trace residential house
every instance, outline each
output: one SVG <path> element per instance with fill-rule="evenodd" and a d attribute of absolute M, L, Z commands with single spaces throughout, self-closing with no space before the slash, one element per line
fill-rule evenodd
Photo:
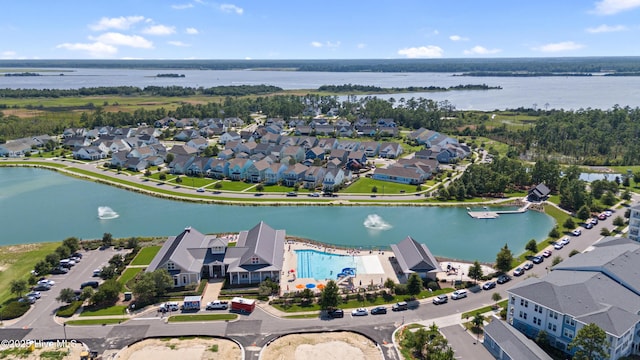
<path fill-rule="evenodd" d="M 282 157 L 289 157 L 293 158 L 295 162 L 300 162 L 305 159 L 305 152 L 303 148 L 299 146 L 288 146 L 283 149 L 282 153 Z"/>
<path fill-rule="evenodd" d="M 306 151 L 314 147 L 318 144 L 318 139 L 315 137 L 310 136 L 306 136 L 301 138 L 298 142 L 298 146 L 300 146 Z"/>
<path fill-rule="evenodd" d="M 208 166 L 206 172 L 207 176 L 216 179 L 222 179 L 228 176 L 228 161 L 221 159 L 212 159 Z"/>
<path fill-rule="evenodd" d="M 376 125 L 381 128 L 396 127 L 398 127 L 397 126 L 394 120 L 389 118 L 381 118 L 377 120 Z"/>
<path fill-rule="evenodd" d="M 265 170 L 264 175 L 264 183 L 267 185 L 273 185 L 279 183 L 283 179 L 283 175 L 287 168 L 287 165 L 280 163 L 271 163 L 271 165 Z"/>
<path fill-rule="evenodd" d="M 424 183 L 425 177 L 425 172 L 418 168 L 408 168 L 397 166 L 391 166 L 387 168 L 376 168 L 373 173 L 372 178 L 378 180 L 394 182 L 406 184 L 417 185 Z"/>
<path fill-rule="evenodd" d="M 397 158 L 403 153 L 403 149 L 401 145 L 399 143 L 391 142 L 385 142 L 380 145 L 379 155 L 384 158 Z"/>
<path fill-rule="evenodd" d="M 280 140 L 281 135 L 278 134 L 268 133 L 261 137 L 261 143 L 278 144 Z"/>
<path fill-rule="evenodd" d="M 351 170 L 359 170 L 365 167 L 366 167 L 367 158 L 363 150 L 357 150 L 359 151 L 354 151 L 349 153 L 347 157 L 346 167 Z"/>
<path fill-rule="evenodd" d="M 108 157 L 108 152 L 105 151 L 96 146 L 86 146 L 81 148 L 73 150 L 73 155 L 74 159 L 89 160 L 93 161 L 96 160 L 104 159 Z"/>
<path fill-rule="evenodd" d="M 254 154 L 260 154 L 265 155 L 265 156 L 270 154 L 270 150 L 272 145 L 268 143 L 264 143 L 260 142 L 262 143 L 257 143 L 253 151 Z"/>
<path fill-rule="evenodd" d="M 261 160 L 256 162 L 252 162 L 247 169 L 246 174 L 246 180 L 250 182 L 257 183 L 265 181 L 266 174 L 266 170 L 272 165 L 266 160 Z"/>
<path fill-rule="evenodd" d="M 319 147 L 314 147 L 314 148 L 307 150 L 305 154 L 305 158 L 308 159 L 313 160 L 317 159 L 324 160 L 325 153 L 323 148 Z"/>
<path fill-rule="evenodd" d="M 636 241 L 640 241 L 640 205 L 637 204 L 631 207 L 630 206 L 629 226 L 629 230 L 627 236 L 632 240 Z"/>
<path fill-rule="evenodd" d="M 341 137 L 351 137 L 358 134 L 357 133 L 356 130 L 349 126 L 339 126 L 341 127 L 336 127 L 336 131 L 338 136 Z"/>
<path fill-rule="evenodd" d="M 174 155 L 174 156 L 183 155 L 196 155 L 198 152 L 198 150 L 192 147 L 185 144 L 186 145 L 177 145 L 177 144 L 173 146 L 172 147 L 168 152 Z"/>
<path fill-rule="evenodd" d="M 374 126 L 363 126 L 358 129 L 358 135 L 370 137 L 374 137 L 378 132 L 378 128 Z"/>
<path fill-rule="evenodd" d="M 186 142 L 192 139 L 193 139 L 197 138 L 201 136 L 199 131 L 194 129 L 185 129 L 180 131 L 174 136 L 174 140 L 178 141 L 182 141 Z"/>
<path fill-rule="evenodd" d="M 175 118 L 171 117 L 166 117 L 155 121 L 154 123 L 154 127 L 159 128 L 167 127 L 173 124 L 177 121 Z"/>
<path fill-rule="evenodd" d="M 301 183 L 304 179 L 304 175 L 308 168 L 304 164 L 297 163 L 289 166 L 283 173 L 282 179 L 283 185 L 291 187 L 298 183 Z"/>
<path fill-rule="evenodd" d="M 253 162 L 248 159 L 236 159 L 238 158 L 229 160 L 228 169 L 228 177 L 232 180 L 238 181 L 242 180 L 246 180 L 247 176 L 247 170 Z"/>
<path fill-rule="evenodd" d="M 335 129 L 333 125 L 316 125 L 314 128 L 315 132 L 315 136 L 321 136 L 319 135 L 326 136 L 330 136 L 334 135 L 335 131 Z"/>
<path fill-rule="evenodd" d="M 226 144 L 229 141 L 240 141 L 241 139 L 240 135 L 237 132 L 233 131 L 228 131 L 223 134 L 219 138 L 218 142 L 222 144 Z"/>
<path fill-rule="evenodd" d="M 359 149 L 361 143 L 356 141 L 344 140 L 340 140 L 338 143 L 337 148 L 338 150 L 355 151 Z"/>
<path fill-rule="evenodd" d="M 249 154 L 249 155 L 253 154 L 258 144 L 253 141 L 249 141 L 251 142 L 241 142 L 237 144 L 234 148 L 234 152 L 237 153 L 243 152 Z"/>
<path fill-rule="evenodd" d="M 327 168 L 327 169 L 323 178 L 322 187 L 324 192 L 330 192 L 337 191 L 347 179 L 350 179 L 350 172 L 346 172 L 340 168 Z"/>
<path fill-rule="evenodd" d="M 435 279 L 438 272 L 444 271 L 440 268 L 439 263 L 429 250 L 426 245 L 419 243 L 410 236 L 407 236 L 406 238 L 397 244 L 392 244 L 390 245 L 399 266 L 404 276 L 404 280 L 408 279 L 411 274 L 415 273 L 424 278 Z"/>
<path fill-rule="evenodd" d="M 369 141 L 365 142 L 360 143 L 360 150 L 363 150 L 366 156 L 369 157 L 375 157 L 378 155 L 380 147 L 380 143 L 375 141 Z"/>
<path fill-rule="evenodd" d="M 294 131 L 295 135 L 302 136 L 307 136 L 316 134 L 316 131 L 310 126 L 304 125 L 300 125 L 302 126 L 296 126 Z"/>
<path fill-rule="evenodd" d="M 227 160 L 233 158 L 235 153 L 234 152 L 232 149 L 227 149 L 220 151 L 217 156 L 220 160 L 221 159 Z"/>
<path fill-rule="evenodd" d="M 26 142 L 18 142 L 12 141 L 0 145 L 0 156 L 9 157 L 23 157 L 26 153 L 30 153 L 32 148 L 30 144 Z"/>
<path fill-rule="evenodd" d="M 326 168 L 318 166 L 309 166 L 307 170 L 304 175 L 303 183 L 303 187 L 307 189 L 315 189 L 321 186 L 323 181 L 326 170 Z"/>
<path fill-rule="evenodd" d="M 208 157 L 203 157 L 197 156 L 193 160 L 186 170 L 185 174 L 193 176 L 204 175 L 208 169 L 212 158 Z"/>
<path fill-rule="evenodd" d="M 190 118 L 184 118 L 175 121 L 174 124 L 176 128 L 183 128 L 192 126 L 197 125 L 198 121 L 198 119 Z"/>
<path fill-rule="evenodd" d="M 342 168 L 344 164 L 343 163 L 339 158 L 333 158 L 329 160 L 328 160 L 326 164 L 327 169 L 337 169 Z"/>
<path fill-rule="evenodd" d="M 77 137 L 78 138 L 84 138 L 87 132 L 88 131 L 84 128 L 67 128 L 63 131 L 62 136 L 65 140 L 71 138 Z"/>
<path fill-rule="evenodd" d="M 378 129 L 378 133 L 383 137 L 398 137 L 400 133 L 399 134 L 399 129 L 396 127 L 379 127 Z"/>
<path fill-rule="evenodd" d="M 64 147 L 72 150 L 91 145 L 91 141 L 87 138 L 83 136 L 81 137 L 73 137 L 65 138 L 63 142 Z M 30 150 L 31 146 L 32 145 L 25 143 L 17 143 L 14 142 L 12 146 L 18 146 L 18 144 L 21 144 L 22 147 L 28 147 Z"/>
<path fill-rule="evenodd" d="M 541 277 L 530 277 L 516 284 L 507 290 L 508 298 L 507 322 L 530 338 L 534 338 L 542 331 L 547 333 L 548 344 L 570 355 L 574 354 L 575 350 L 568 347 L 579 331 L 587 324 L 595 324 L 606 333 L 607 346 L 605 359 L 615 360 L 632 355 L 640 355 L 640 278 L 637 274 L 637 266 L 640 261 L 640 244 L 630 239 L 619 237 L 606 237 L 591 246 L 590 250 L 567 258 L 553 267 L 549 273 Z"/>
<path fill-rule="evenodd" d="M 336 127 L 350 127 L 352 126 L 351 122 L 345 119 L 338 119 L 335 123 Z"/>
<path fill-rule="evenodd" d="M 241 118 L 235 117 L 228 117 L 223 120 L 223 124 L 228 127 L 241 127 L 245 125 L 245 123 Z"/>
<path fill-rule="evenodd" d="M 323 149 L 324 149 L 325 153 L 329 154 L 332 150 L 337 148 L 338 143 L 337 139 L 333 138 L 320 138 L 318 142 L 317 146 Z"/>
<path fill-rule="evenodd" d="M 175 155 L 173 161 L 170 162 L 168 166 L 170 170 L 170 173 L 175 174 L 186 174 L 187 170 L 195 158 L 195 155 Z"/>
<path fill-rule="evenodd" d="M 127 170 L 133 171 L 140 172 L 144 170 L 149 166 L 149 162 L 145 159 L 135 158 L 127 158 L 127 159 L 124 166 Z"/>
<path fill-rule="evenodd" d="M 133 149 L 126 154 L 126 157 L 129 158 L 145 159 L 156 154 L 153 148 L 146 146 L 143 147 L 140 147 Z"/>
<path fill-rule="evenodd" d="M 186 145 L 196 149 L 200 152 L 204 151 L 208 146 L 208 140 L 203 137 L 199 136 L 197 137 L 189 140 L 186 144 Z"/>
<path fill-rule="evenodd" d="M 115 167 L 125 168 L 127 160 L 128 160 L 126 152 L 120 152 L 112 154 L 110 162 L 110 166 Z"/>
<path fill-rule="evenodd" d="M 535 188 L 530 189 L 528 193 L 528 197 L 529 201 L 533 201 L 537 202 L 546 200 L 550 195 L 551 194 L 551 190 L 543 183 L 539 183 L 539 184 L 534 187 Z"/>
<path fill-rule="evenodd" d="M 336 159 L 340 160 L 341 165 L 345 165 L 347 162 L 349 154 L 349 151 L 341 149 L 336 149 L 331 151 L 328 158 L 329 160 Z"/>

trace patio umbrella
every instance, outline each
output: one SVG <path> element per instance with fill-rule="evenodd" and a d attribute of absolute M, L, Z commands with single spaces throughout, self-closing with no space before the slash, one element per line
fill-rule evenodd
<path fill-rule="evenodd" d="M 324 289 L 325 287 L 325 285 L 323 284 L 318 284 L 316 287 L 319 289 Z"/>
<path fill-rule="evenodd" d="M 306 283 L 306 288 L 309 288 L 310 289 L 315 287 L 316 285 L 312 283 L 308 283 L 307 285 Z"/>
<path fill-rule="evenodd" d="M 305 286 L 302 284 L 298 284 L 297 283 L 296 288 L 301 289 L 303 289 Z"/>

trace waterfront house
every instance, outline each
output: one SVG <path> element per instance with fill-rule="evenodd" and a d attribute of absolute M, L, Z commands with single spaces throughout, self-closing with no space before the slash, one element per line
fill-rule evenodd
<path fill-rule="evenodd" d="M 280 163 L 271 163 L 271 165 L 265 170 L 264 175 L 264 183 L 268 185 L 278 184 L 277 183 L 282 180 L 284 171 L 287 169 L 287 165 Z"/>
<path fill-rule="evenodd" d="M 185 174 L 187 170 L 195 158 L 195 155 L 175 155 L 173 161 L 170 162 L 168 166 L 171 174 Z"/>
<path fill-rule="evenodd" d="M 528 199 L 531 201 L 539 202 L 540 201 L 544 201 L 551 195 L 551 191 L 544 183 L 540 183 L 533 188 L 529 190 L 528 195 Z"/>
<path fill-rule="evenodd" d="M 399 166 L 391 166 L 387 168 L 376 168 L 372 177 L 373 179 L 377 180 L 393 182 L 405 184 L 416 185 L 424 183 L 426 173 L 420 169 L 416 168 L 407 168 Z"/>
<path fill-rule="evenodd" d="M 73 151 L 73 155 L 74 159 L 89 160 L 93 161 L 96 160 L 104 159 L 108 157 L 108 152 L 104 151 L 96 146 L 87 146 L 79 148 Z"/>
<path fill-rule="evenodd" d="M 238 181 L 246 179 L 246 172 L 249 167 L 253 162 L 248 159 L 232 159 L 228 161 L 228 177 L 232 180 Z"/>
<path fill-rule="evenodd" d="M 192 176 L 197 176 L 201 174 L 205 174 L 209 167 L 212 158 L 208 157 L 195 157 L 191 163 L 186 170 L 185 174 Z"/>
<path fill-rule="evenodd" d="M 337 191 L 340 187 L 345 181 L 350 178 L 351 171 L 346 172 L 346 171 L 340 168 L 327 168 L 322 183 L 322 187 L 323 191 L 330 192 Z"/>
<path fill-rule="evenodd" d="M 112 167 L 116 167 L 125 168 L 125 165 L 128 159 L 126 154 L 128 153 L 124 152 L 113 153 L 110 160 L 110 164 Z"/>
<path fill-rule="evenodd" d="M 326 168 L 318 166 L 310 166 L 307 170 L 304 175 L 303 183 L 303 187 L 307 189 L 315 189 L 322 185 L 322 180 L 323 182 L 325 171 L 326 173 Z"/>
<path fill-rule="evenodd" d="M 228 163 L 226 160 L 217 158 L 219 159 L 212 159 L 207 168 L 206 172 L 207 176 L 216 179 L 222 179 L 228 176 Z"/>
<path fill-rule="evenodd" d="M 124 168 L 131 171 L 140 172 L 147 168 L 149 166 L 149 162 L 145 159 L 137 158 L 127 158 L 126 162 L 125 163 Z"/>
<path fill-rule="evenodd" d="M 298 183 L 302 182 L 304 178 L 305 173 L 308 168 L 302 164 L 298 163 L 288 167 L 283 173 L 283 185 L 291 187 Z"/>
<path fill-rule="evenodd" d="M 435 279 L 437 273 L 442 271 L 437 260 L 431 253 L 427 246 L 419 243 L 410 236 L 407 236 L 406 238 L 397 244 L 392 244 L 390 245 L 396 260 L 406 280 L 412 273 L 416 273 L 423 278 Z"/>
<path fill-rule="evenodd" d="M 246 173 L 246 177 L 247 181 L 255 183 L 264 182 L 266 174 L 266 170 L 272 165 L 266 160 L 259 160 L 261 161 L 252 162 L 247 169 Z"/>

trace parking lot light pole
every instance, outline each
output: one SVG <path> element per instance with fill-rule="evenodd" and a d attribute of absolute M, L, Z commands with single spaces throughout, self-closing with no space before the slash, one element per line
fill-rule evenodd
<path fill-rule="evenodd" d="M 63 327 L 64 337 L 65 345 L 67 342 L 67 338 L 66 327 L 66 323 L 67 322 L 63 323 Z"/>

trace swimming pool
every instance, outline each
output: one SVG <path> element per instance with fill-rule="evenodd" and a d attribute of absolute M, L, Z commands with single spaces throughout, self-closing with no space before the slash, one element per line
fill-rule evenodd
<path fill-rule="evenodd" d="M 297 272 L 296 276 L 299 278 L 313 278 L 319 281 L 327 279 L 337 280 L 337 274 L 346 268 L 355 268 L 357 272 L 364 268 L 360 257 L 356 256 L 341 255 L 322 252 L 314 250 L 296 250 L 297 264 Z"/>

